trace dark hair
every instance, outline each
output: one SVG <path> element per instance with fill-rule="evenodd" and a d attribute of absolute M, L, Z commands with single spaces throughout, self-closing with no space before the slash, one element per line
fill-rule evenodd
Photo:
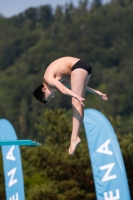
<path fill-rule="evenodd" d="M 45 100 L 45 94 L 46 93 L 42 92 L 42 88 L 44 87 L 42 83 L 41 85 L 40 85 L 34 90 L 33 94 L 36 99 L 43 103 L 43 104 L 49 102 Z"/>

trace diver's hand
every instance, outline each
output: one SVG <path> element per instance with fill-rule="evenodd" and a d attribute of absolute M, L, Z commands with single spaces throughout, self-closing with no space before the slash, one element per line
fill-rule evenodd
<path fill-rule="evenodd" d="M 78 95 L 75 95 L 74 98 L 75 98 L 79 101 L 81 105 L 85 106 L 83 102 L 83 101 L 86 99 Z"/>
<path fill-rule="evenodd" d="M 97 94 L 101 99 L 105 100 L 109 100 L 108 99 L 107 95 L 102 93 L 98 91 L 97 90 Z"/>

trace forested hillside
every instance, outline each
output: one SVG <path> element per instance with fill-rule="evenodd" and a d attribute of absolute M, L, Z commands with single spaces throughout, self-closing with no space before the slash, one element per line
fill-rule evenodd
<path fill-rule="evenodd" d="M 43 74 L 48 65 L 54 60 L 63 56 L 71 56 L 78 57 L 85 60 L 91 64 L 93 68 L 91 79 L 89 83 L 90 87 L 100 90 L 108 95 L 109 101 L 104 101 L 92 94 L 86 93 L 85 108 L 93 108 L 97 109 L 106 115 L 110 120 L 114 127 L 119 139 L 126 164 L 131 191 L 133 191 L 133 184 L 131 180 L 133 176 L 131 156 L 133 152 L 133 135 L 133 102 L 132 104 L 133 95 L 133 2 L 124 0 L 114 1 L 110 4 L 102 5 L 100 1 L 94 0 L 92 7 L 88 9 L 86 0 L 79 2 L 79 6 L 75 8 L 72 3 L 68 4 L 64 7 L 58 6 L 54 12 L 50 5 L 45 5 L 38 8 L 31 8 L 16 16 L 9 18 L 0 17 L 0 118 L 7 118 L 13 125 L 19 138 L 30 138 L 45 142 L 44 146 L 33 149 L 29 149 L 22 148 L 26 192 L 27 200 L 41 200 L 45 199 L 49 200 L 84 199 L 95 199 L 93 179 L 92 178 L 92 172 L 86 168 L 89 161 L 87 146 L 83 135 L 83 148 L 81 148 L 74 160 L 68 160 L 67 151 L 71 129 L 71 99 L 59 93 L 55 99 L 51 100 L 48 104 L 44 105 L 34 99 L 32 95 L 33 90 L 37 85 L 42 83 Z M 62 125 L 63 121 L 59 122 L 61 133 L 54 127 L 58 122 L 59 116 L 63 115 L 63 111 L 66 119 L 69 121 Z M 2 187 L 0 187 L 0 199 L 4 200 Z M 71 193 L 75 191 L 75 196 L 70 198 Z M 54 171 L 54 165 L 59 166 Z M 71 192 L 72 185 L 76 185 Z M 73 179 L 69 178 L 75 173 Z M 36 162 L 40 156 L 40 161 Z M 35 198 L 36 193 L 39 197 Z M 69 165 L 68 169 L 64 168 Z M 78 174 L 74 171 L 78 170 Z M 87 169 L 84 171 L 80 169 Z M 58 109 L 52 112 L 56 108 Z"/>
<path fill-rule="evenodd" d="M 10 120 L 13 124 L 21 137 L 34 133 L 34 123 L 38 118 L 41 112 L 47 108 L 59 107 L 71 109 L 71 102 L 70 98 L 61 95 L 46 105 L 42 105 L 32 97 L 32 92 L 36 86 L 42 82 L 43 74 L 48 64 L 59 57 L 69 55 L 81 58 L 85 60 L 91 64 L 93 68 L 93 73 L 89 85 L 94 88 L 99 89 L 108 94 L 109 102 L 104 102 L 96 96 L 87 94 L 85 103 L 86 107 L 92 107 L 104 111 L 105 114 L 115 116 L 120 115 L 123 117 L 126 127 L 130 130 L 131 119 L 133 110 L 132 97 L 133 99 L 133 86 L 132 82 L 133 76 L 133 42 L 132 38 L 133 30 L 133 25 L 132 21 L 133 17 L 132 6 L 123 7 L 116 3 L 103 6 L 94 6 L 91 10 L 87 10 L 85 2 L 79 4 L 79 8 L 74 8 L 72 4 L 68 5 L 63 9 L 58 6 L 54 13 L 48 4 L 39 8 L 30 8 L 21 14 L 8 19 L 0 18 L 0 97 L 0 117 L 4 117 Z"/>

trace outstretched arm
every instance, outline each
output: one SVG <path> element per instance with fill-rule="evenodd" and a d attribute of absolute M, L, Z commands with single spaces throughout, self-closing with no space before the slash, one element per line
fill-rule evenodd
<path fill-rule="evenodd" d="M 94 89 L 87 86 L 87 87 L 86 91 L 97 95 L 104 100 L 108 100 L 108 98 L 106 94 L 104 94 L 101 92 L 97 90 L 94 90 Z"/>
<path fill-rule="evenodd" d="M 108 100 L 108 98 L 106 94 L 104 94 L 101 92 L 97 90 L 94 90 L 94 89 L 87 86 L 86 91 L 97 95 L 104 100 Z M 70 81 L 64 81 L 63 84 L 68 88 L 70 88 Z"/>

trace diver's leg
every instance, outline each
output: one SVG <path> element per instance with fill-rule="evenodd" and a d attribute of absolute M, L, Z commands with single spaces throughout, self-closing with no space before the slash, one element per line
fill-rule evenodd
<path fill-rule="evenodd" d="M 70 146 L 69 151 L 70 155 L 75 149 L 75 148 L 80 141 L 79 135 L 80 131 L 80 129 L 82 125 L 84 114 L 83 105 L 81 105 L 79 101 L 77 99 L 73 98 L 72 99 L 72 107 L 73 111 L 72 126 L 72 130 Z M 71 90 L 76 94 L 83 97 L 85 96 L 86 88 L 88 81 L 90 76 L 88 76 L 88 72 L 85 70 L 81 68 L 80 68 L 73 70 L 71 74 Z"/>

